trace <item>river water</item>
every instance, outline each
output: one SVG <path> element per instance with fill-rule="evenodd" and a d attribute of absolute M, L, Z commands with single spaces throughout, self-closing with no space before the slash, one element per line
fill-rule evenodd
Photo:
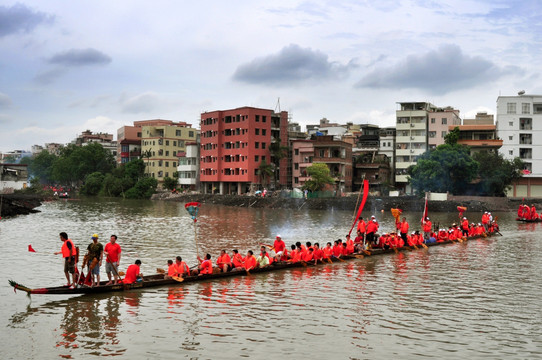
<path fill-rule="evenodd" d="M 182 203 L 140 201 L 97 200 L 93 201 L 59 201 L 46 203 L 39 208 L 40 213 L 0 220 L 0 260 L 3 285 L 0 289 L 1 359 L 64 358 L 80 359 L 107 356 L 136 359 L 164 358 L 217 359 L 273 359 L 277 358 L 350 359 L 436 358 L 441 359 L 523 359 L 542 358 L 542 255 L 541 224 L 517 224 L 513 213 L 497 213 L 503 236 L 415 251 L 297 269 L 115 294 L 76 296 L 33 295 L 30 299 L 22 292 L 15 293 L 6 280 L 11 279 L 30 287 L 56 286 L 65 283 L 62 258 L 52 254 L 62 246 L 57 233 L 65 230 L 78 247 L 87 248 L 92 233 L 98 233 L 103 244 L 115 233 L 123 250 L 120 271 L 138 258 L 142 260 L 142 273 L 152 274 L 157 267 L 166 268 L 166 260 L 181 255 L 190 264 L 195 264 L 196 244 L 193 224 Z M 318 241 L 322 243 L 344 237 L 351 224 L 353 212 L 255 209 L 202 205 L 198 219 L 197 245 L 200 253 L 209 252 L 215 258 L 221 249 L 257 250 L 261 242 L 271 243 L 278 232 L 289 245 L 296 241 Z M 432 221 L 447 225 L 457 219 L 457 213 L 431 214 Z M 394 220 L 388 212 L 375 212 L 383 230 L 391 230 Z M 419 224 L 420 213 L 406 213 L 407 220 L 412 224 Z M 466 213 L 469 218 L 479 221 L 480 213 Z M 369 208 L 362 216 L 372 215 Z M 28 252 L 30 244 L 37 252 Z"/>

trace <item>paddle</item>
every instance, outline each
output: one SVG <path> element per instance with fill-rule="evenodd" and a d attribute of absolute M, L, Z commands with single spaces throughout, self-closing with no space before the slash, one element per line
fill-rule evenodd
<path fill-rule="evenodd" d="M 364 256 L 362 255 L 354 255 L 355 258 L 360 259 L 364 259 Z"/>
<path fill-rule="evenodd" d="M 370 251 L 366 250 L 362 250 L 362 252 L 368 256 L 371 256 L 372 255 Z"/>
<path fill-rule="evenodd" d="M 173 276 L 171 278 L 176 281 L 179 282 L 183 282 L 184 280 L 184 278 L 183 277 Z"/>

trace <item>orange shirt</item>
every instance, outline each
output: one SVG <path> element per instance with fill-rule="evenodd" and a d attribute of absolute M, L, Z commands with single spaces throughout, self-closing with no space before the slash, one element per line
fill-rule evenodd
<path fill-rule="evenodd" d="M 231 265 L 231 260 L 230 256 L 226 253 L 222 255 L 220 255 L 217 259 L 216 264 L 220 267 L 221 267 L 225 264 Z"/>
<path fill-rule="evenodd" d="M 170 276 L 176 276 L 177 272 L 176 269 L 176 265 L 174 264 L 172 264 L 168 266 L 168 271 L 167 275 Z"/>
<path fill-rule="evenodd" d="M 354 246 L 354 242 L 351 240 L 347 240 L 347 245 L 346 250 L 347 248 L 347 254 L 351 254 L 353 253 L 355 249 Z"/>
<path fill-rule="evenodd" d="M 232 259 L 233 264 L 236 268 L 243 267 L 243 256 L 242 258 L 241 254 L 238 253 L 234 255 L 233 260 Z"/>
<path fill-rule="evenodd" d="M 313 260 L 313 253 L 312 253 L 309 251 L 307 251 L 307 253 L 306 251 L 302 257 L 302 260 L 306 262 L 308 262 L 312 260 Z"/>
<path fill-rule="evenodd" d="M 179 276 L 185 273 L 189 273 L 189 268 L 187 264 L 183 261 L 181 261 L 179 265 L 175 264 L 172 266 L 175 266 L 175 270 L 178 277 Z"/>
<path fill-rule="evenodd" d="M 366 232 L 366 224 L 364 220 L 363 219 L 359 221 L 358 224 L 357 230 L 361 232 L 359 233 L 363 233 L 362 234 Z"/>
<path fill-rule="evenodd" d="M 200 269 L 201 269 L 200 272 L 202 274 L 212 274 L 213 270 L 212 269 L 212 265 L 211 261 L 206 259 L 201 262 Z"/>
<path fill-rule="evenodd" d="M 323 250 L 323 258 L 327 258 L 326 259 L 331 257 L 333 253 L 333 251 L 332 247 L 328 247 L 326 246 Z"/>
<path fill-rule="evenodd" d="M 249 256 L 247 255 L 244 260 L 244 268 L 249 270 L 255 268 L 256 264 L 256 258 L 252 255 L 253 256 Z"/>
<path fill-rule="evenodd" d="M 432 225 L 431 221 L 426 221 L 422 223 L 423 231 L 427 233 L 431 232 L 431 229 Z"/>
<path fill-rule="evenodd" d="M 400 226 L 400 232 L 403 233 L 408 233 L 409 227 L 409 226 L 408 222 L 404 221 L 406 222 L 402 222 Z"/>
<path fill-rule="evenodd" d="M 76 249 L 71 239 L 68 239 L 64 241 L 61 248 L 62 256 L 65 258 L 72 256 L 76 256 Z M 68 242 L 71 246 L 71 256 L 70 254 L 70 250 L 68 247 Z"/>
<path fill-rule="evenodd" d="M 313 254 L 314 260 L 319 260 L 323 258 L 323 253 L 322 249 L 318 248 L 319 249 L 315 250 Z"/>
<path fill-rule="evenodd" d="M 334 245 L 333 248 L 333 256 L 337 257 L 342 254 L 342 245 Z"/>
<path fill-rule="evenodd" d="M 286 246 L 283 240 L 275 240 L 274 242 L 274 246 L 273 246 L 276 253 L 280 252 L 285 250 Z"/>
<path fill-rule="evenodd" d="M 140 268 L 139 266 L 135 264 L 131 264 L 127 269 L 125 277 L 123 281 L 124 284 L 130 284 L 135 283 L 140 272 Z"/>

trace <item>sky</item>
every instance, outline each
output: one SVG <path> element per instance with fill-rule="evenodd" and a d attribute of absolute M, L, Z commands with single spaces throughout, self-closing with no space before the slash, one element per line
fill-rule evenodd
<path fill-rule="evenodd" d="M 394 126 L 397 102 L 426 101 L 438 106 L 452 106 L 459 109 L 462 118 L 472 118 L 479 110 L 494 114 L 498 95 L 515 95 L 522 89 L 528 94 L 542 94 L 541 70 L 542 66 L 542 0 L 455 0 L 451 1 L 411 0 L 304 1 L 290 0 L 171 1 L 159 0 L 72 1 L 58 0 L 13 2 L 0 0 L 0 151 L 29 150 L 33 144 L 68 143 L 85 130 L 117 134 L 117 129 L 138 120 L 161 119 L 189 122 L 198 129 L 201 112 L 251 106 L 290 112 L 291 120 L 302 125 L 316 124 L 324 117 L 332 122 Z"/>

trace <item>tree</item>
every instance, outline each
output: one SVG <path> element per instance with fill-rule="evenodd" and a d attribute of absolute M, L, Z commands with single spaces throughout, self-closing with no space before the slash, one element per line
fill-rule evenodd
<path fill-rule="evenodd" d="M 104 175 L 99 172 L 95 172 L 86 176 L 84 185 L 81 188 L 80 193 L 84 195 L 93 196 L 97 196 L 101 189 L 104 183 Z"/>
<path fill-rule="evenodd" d="M 126 198 L 133 199 L 146 199 L 150 198 L 155 191 L 158 183 L 155 178 L 146 177 L 139 180 L 134 187 L 130 188 L 125 194 Z"/>
<path fill-rule="evenodd" d="M 506 189 L 510 187 L 512 182 L 521 178 L 524 164 L 522 160 L 517 157 L 512 160 L 506 160 L 500 153 L 486 152 L 478 152 L 473 155 L 473 158 L 480 164 L 478 177 L 480 181 L 477 185 L 476 189 L 478 193 L 491 196 L 505 196 Z"/>
<path fill-rule="evenodd" d="M 313 191 L 319 191 L 323 190 L 326 184 L 334 184 L 335 182 L 333 178 L 330 174 L 330 171 L 327 165 L 323 163 L 316 163 L 306 168 L 307 174 L 312 178 L 305 182 L 303 187 L 308 190 Z"/>
<path fill-rule="evenodd" d="M 438 146 L 435 150 L 427 151 L 418 158 L 417 164 L 408 168 L 409 182 L 418 193 L 422 193 L 426 191 L 439 192 L 450 192 L 456 195 L 464 194 L 468 188 L 468 186 L 476 177 L 478 173 L 479 163 L 471 158 L 468 147 L 456 144 L 444 144 Z"/>
<path fill-rule="evenodd" d="M 460 132 L 459 127 L 456 126 L 454 129 L 444 136 L 445 144 L 452 145 L 456 145 L 459 138 Z"/>
<path fill-rule="evenodd" d="M 270 151 L 272 164 L 274 165 L 273 174 L 274 186 L 276 190 L 277 187 L 277 177 L 280 166 L 280 161 L 284 158 L 288 156 L 288 147 L 281 145 L 281 138 L 274 138 L 274 140 L 270 143 L 269 148 Z"/>
<path fill-rule="evenodd" d="M 176 180 L 173 178 L 169 177 L 165 177 L 163 181 L 163 185 L 166 189 L 171 190 L 175 189 L 177 186 L 177 180 Z"/>
<path fill-rule="evenodd" d="M 40 178 L 41 183 L 46 184 L 51 184 L 55 181 L 52 175 L 53 166 L 59 157 L 50 153 L 46 150 L 42 151 L 33 158 L 29 164 L 29 173 L 34 177 Z"/>
<path fill-rule="evenodd" d="M 84 146 L 78 146 L 71 144 L 61 149 L 61 154 L 58 160 L 53 165 L 52 174 L 54 179 L 62 183 L 71 184 L 83 181 L 86 176 L 95 172 L 99 172 L 103 174 L 110 173 L 115 166 L 115 161 L 111 152 L 98 143 L 91 143 Z"/>
<path fill-rule="evenodd" d="M 258 175 L 259 175 L 262 186 L 265 186 L 266 183 L 268 183 L 269 178 L 274 174 L 272 166 L 269 164 L 264 160 L 263 159 L 258 167 Z"/>

